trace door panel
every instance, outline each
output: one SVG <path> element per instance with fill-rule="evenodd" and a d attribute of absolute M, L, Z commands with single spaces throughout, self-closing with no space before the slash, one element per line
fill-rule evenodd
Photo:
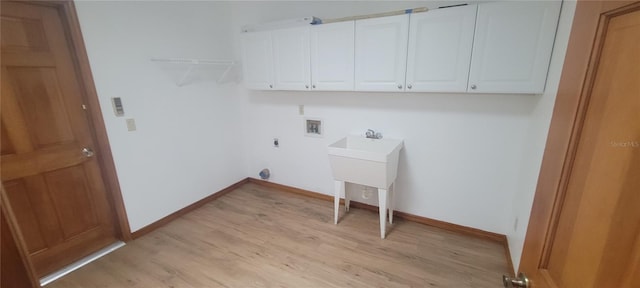
<path fill-rule="evenodd" d="M 83 96 L 71 52 L 58 10 L 53 7 L 24 3 L 2 2 L 1 16 L 2 32 L 2 104 L 1 108 L 2 146 L 2 180 L 18 225 L 23 232 L 26 246 L 38 276 L 43 276 L 61 268 L 117 240 L 114 224 L 114 215 L 108 199 L 97 157 L 88 157 L 81 152 L 84 147 L 92 148 L 95 143 L 83 105 Z"/>
<path fill-rule="evenodd" d="M 355 21 L 347 21 L 318 25 L 314 25 L 310 28 L 311 40 L 311 49 L 312 89 L 323 91 L 350 91 L 354 90 L 354 57 Z"/>
<path fill-rule="evenodd" d="M 558 152 L 549 149 L 561 144 L 564 137 L 553 131 L 568 123 L 553 121 L 535 200 L 521 264 L 521 271 L 531 275 L 535 287 L 637 287 L 640 262 L 640 171 L 640 53 L 640 2 L 628 6 L 624 3 L 579 3 L 575 17 L 572 40 L 567 53 L 586 47 L 595 40 L 594 53 L 584 53 L 580 62 L 568 56 L 560 87 L 561 93 L 564 85 L 576 88 L 585 87 L 582 92 L 578 89 L 572 91 L 573 96 L 558 94 L 558 103 L 567 103 L 572 97 L 579 100 L 574 107 L 578 106 L 578 116 L 570 129 L 572 136 L 564 160 L 565 170 L 561 172 L 557 192 L 552 194 L 545 190 L 555 176 L 545 173 L 545 165 L 560 155 L 549 155 Z M 573 78 L 579 72 L 586 85 Z M 560 114 L 561 105 L 554 113 L 554 120 Z M 582 63 L 589 64 L 585 69 Z"/>
<path fill-rule="evenodd" d="M 248 32 L 242 34 L 243 66 L 244 84 L 246 88 L 251 89 L 264 90 L 273 89 L 274 82 L 273 77 L 274 70 L 273 63 L 272 40 L 270 31 L 262 31 L 260 32 Z"/>
<path fill-rule="evenodd" d="M 409 19 L 409 15 L 393 16 L 360 20 L 356 20 L 355 27 L 355 91 L 404 91 L 408 39 Z"/>
<path fill-rule="evenodd" d="M 44 179 L 51 195 L 57 195 L 52 199 L 57 211 L 57 217 L 61 223 L 66 223 L 61 227 L 65 240 L 90 229 L 97 226 L 97 217 L 88 185 L 87 180 L 87 176 L 82 166 L 72 166 L 67 168 L 49 172 L 44 174 Z"/>
<path fill-rule="evenodd" d="M 466 92 L 471 58 L 475 24 L 477 5 L 466 5 L 468 6 L 455 7 L 432 10 L 427 13 L 417 13 L 410 16 L 409 40 L 406 83 L 407 91 L 424 92 Z"/>
<path fill-rule="evenodd" d="M 310 72 L 310 58 L 309 27 L 297 27 L 272 31 L 274 70 L 274 89 L 281 90 L 310 90 L 310 85 L 311 79 Z"/>
<path fill-rule="evenodd" d="M 43 148 L 52 145 L 73 141 L 74 139 L 68 117 L 58 85 L 57 72 L 55 67 L 8 67 L 5 71 L 7 75 L 5 79 L 10 85 L 18 97 L 16 97 L 17 103 L 31 135 L 31 139 L 35 148 Z"/>
<path fill-rule="evenodd" d="M 8 15 L 3 15 L 0 23 L 4 28 L 1 37 L 1 48 L 3 49 L 30 51 L 34 52 L 39 51 L 48 51 L 49 49 L 43 24 L 40 19 L 28 18 L 22 18 L 18 16 Z"/>
<path fill-rule="evenodd" d="M 33 270 L 29 263 L 25 261 L 26 253 L 24 248 L 24 242 L 21 234 L 17 231 L 12 217 L 14 214 L 8 211 L 9 207 L 6 206 L 4 189 L 0 187 L 0 265 L 1 269 L 0 276 L 0 287 L 17 287 L 23 288 L 32 287 L 41 287 L 36 284 L 35 275 L 33 275 Z"/>
<path fill-rule="evenodd" d="M 561 6 L 561 1 L 497 1 L 478 5 L 475 34 L 469 79 L 469 92 L 492 93 L 543 93 Z"/>
<path fill-rule="evenodd" d="M 5 182 L 4 185 L 10 202 L 16 207 L 21 207 L 24 209 L 15 210 L 14 213 L 16 218 L 21 219 L 21 231 L 26 242 L 29 253 L 34 253 L 46 249 L 46 241 L 38 223 L 38 215 L 36 215 L 37 211 L 31 203 L 30 197 L 33 193 L 27 193 L 27 189 L 23 179 L 15 181 Z"/>

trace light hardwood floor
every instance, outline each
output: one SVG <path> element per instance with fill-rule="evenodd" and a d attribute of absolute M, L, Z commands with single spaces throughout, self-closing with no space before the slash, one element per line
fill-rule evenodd
<path fill-rule="evenodd" d="M 338 225 L 333 224 L 333 204 L 329 202 L 267 188 L 253 184 L 246 184 L 236 190 L 140 238 L 130 242 L 124 247 L 50 284 L 46 288 L 132 287 L 502 287 L 501 275 L 509 273 L 502 244 L 399 219 L 388 229 L 387 239 L 382 240 L 379 236 L 378 214 L 369 211 L 353 208 L 343 217 Z"/>

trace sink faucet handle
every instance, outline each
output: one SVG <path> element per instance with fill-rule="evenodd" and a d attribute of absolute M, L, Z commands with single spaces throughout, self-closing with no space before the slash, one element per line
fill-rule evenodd
<path fill-rule="evenodd" d="M 375 131 L 371 129 L 368 129 L 366 133 L 366 137 L 369 138 L 375 137 Z"/>

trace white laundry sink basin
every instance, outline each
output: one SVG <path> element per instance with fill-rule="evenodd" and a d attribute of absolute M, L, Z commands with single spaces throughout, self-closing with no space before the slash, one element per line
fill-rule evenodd
<path fill-rule="evenodd" d="M 398 165 L 399 153 L 403 146 L 403 140 L 391 139 L 372 139 L 359 136 L 348 136 L 328 146 L 329 159 L 335 180 L 354 183 L 384 189 L 389 188 L 396 178 Z"/>

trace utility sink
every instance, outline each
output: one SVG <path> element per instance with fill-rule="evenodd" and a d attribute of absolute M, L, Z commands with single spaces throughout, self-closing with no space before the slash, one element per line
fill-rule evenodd
<path fill-rule="evenodd" d="M 403 141 L 394 139 L 371 139 L 359 136 L 348 136 L 328 146 L 329 157 L 334 179 L 378 188 L 387 189 L 396 180 L 399 155 L 400 150 L 403 148 Z"/>
<path fill-rule="evenodd" d="M 389 212 L 389 222 L 393 223 L 393 216 L 395 192 L 393 185 L 396 178 L 400 151 L 403 147 L 403 140 L 389 139 L 375 139 L 356 136 L 348 136 L 328 146 L 329 159 L 335 182 L 334 207 L 334 222 L 338 225 L 340 199 L 342 195 L 345 199 L 345 210 L 349 211 L 350 200 L 345 191 L 345 182 L 349 182 L 378 188 L 379 213 L 380 221 L 380 236 L 384 239 L 386 235 L 386 222 L 387 208 Z M 371 135 L 375 135 L 371 129 Z"/>

